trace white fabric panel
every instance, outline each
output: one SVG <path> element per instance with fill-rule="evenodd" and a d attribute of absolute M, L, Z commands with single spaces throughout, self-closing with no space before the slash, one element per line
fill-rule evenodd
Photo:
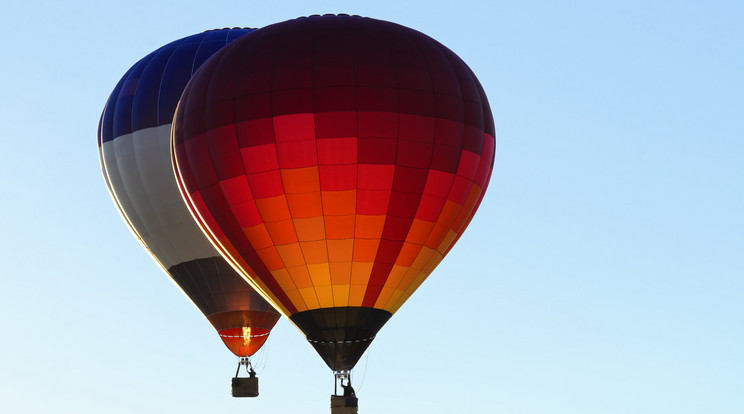
<path fill-rule="evenodd" d="M 170 134 L 171 124 L 148 128 L 118 137 L 111 141 L 104 143 L 101 149 L 107 175 L 121 209 L 145 245 L 166 269 L 174 265 L 192 260 L 220 256 L 199 228 L 188 210 L 179 192 L 172 167 L 170 155 Z"/>

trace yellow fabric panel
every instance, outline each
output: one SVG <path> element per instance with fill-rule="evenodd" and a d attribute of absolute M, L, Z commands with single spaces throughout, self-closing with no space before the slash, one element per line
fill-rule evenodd
<path fill-rule="evenodd" d="M 383 286 L 383 287 L 374 306 L 374 308 L 380 309 L 384 307 L 392 296 L 392 295 L 395 290 L 394 288 L 387 286 Z"/>
<path fill-rule="evenodd" d="M 281 287 L 283 291 L 293 290 L 297 289 L 296 288 L 295 284 L 290 274 L 285 268 L 276 270 L 270 272 L 274 278 Z"/>
<path fill-rule="evenodd" d="M 360 239 L 368 239 L 379 238 L 382 234 L 384 224 L 386 216 L 384 215 L 357 215 L 355 225 L 355 238 Z"/>
<path fill-rule="evenodd" d="M 322 203 L 324 215 L 347 215 L 354 214 L 356 210 L 356 190 L 337 190 L 333 191 L 321 191 Z"/>
<path fill-rule="evenodd" d="M 437 251 L 443 254 L 445 253 L 450 246 L 455 240 L 457 236 L 457 233 L 450 229 L 440 244 L 437 248 Z"/>
<path fill-rule="evenodd" d="M 475 184 L 473 184 L 468 194 L 468 196 L 463 207 L 460 211 L 452 226 L 452 229 L 459 234 L 463 231 L 468 222 L 472 216 L 472 212 L 482 191 L 481 187 Z"/>
<path fill-rule="evenodd" d="M 324 217 L 326 236 L 329 239 L 350 239 L 354 237 L 355 221 L 356 217 L 353 213 L 348 215 L 334 216 L 327 215 Z"/>
<path fill-rule="evenodd" d="M 409 268 L 408 266 L 402 266 L 396 264 L 392 268 L 388 278 L 385 283 L 385 285 L 394 288 L 398 287 Z"/>
<path fill-rule="evenodd" d="M 294 222 L 290 219 L 287 219 L 279 221 L 264 223 L 272 240 L 275 245 L 283 245 L 297 242 L 298 240 L 294 226 Z"/>
<path fill-rule="evenodd" d="M 441 213 L 437 221 L 438 224 L 442 224 L 448 226 L 450 226 L 454 221 L 462 206 L 462 205 L 450 200 L 446 200 Z"/>
<path fill-rule="evenodd" d="M 320 304 L 314 287 L 310 287 L 308 288 L 302 288 L 298 289 L 299 292 L 308 308 L 309 309 L 316 309 L 320 307 Z"/>
<path fill-rule="evenodd" d="M 375 239 L 354 239 L 353 254 L 353 261 L 357 262 L 371 262 L 375 260 L 376 255 L 380 240 L 379 238 Z"/>
<path fill-rule="evenodd" d="M 372 268 L 374 263 L 372 262 L 361 262 L 353 261 L 352 266 L 351 281 L 352 285 L 367 285 L 370 277 Z"/>
<path fill-rule="evenodd" d="M 339 262 L 335 263 L 333 262 L 329 263 L 330 270 L 331 274 L 331 281 L 333 285 L 337 285 L 350 284 L 351 280 L 351 276 L 352 262 L 351 261 L 347 262 Z"/>
<path fill-rule="evenodd" d="M 410 267 L 421 250 L 423 246 L 419 244 L 413 244 L 405 241 L 402 247 L 396 260 L 396 265 Z"/>
<path fill-rule="evenodd" d="M 435 252 L 432 256 L 427 262 L 422 269 L 422 272 L 426 274 L 427 275 L 431 274 L 438 264 L 440 263 L 444 256 L 440 253 L 439 252 Z"/>
<path fill-rule="evenodd" d="M 293 280 L 295 284 L 298 288 L 305 288 L 312 287 L 313 283 L 309 272 L 307 268 L 303 263 L 302 265 L 289 267 L 287 269 Z"/>
<path fill-rule="evenodd" d="M 437 222 L 434 227 L 426 242 L 425 241 L 425 246 L 434 249 L 439 246 L 446 235 L 450 228 L 449 226 L 441 223 Z"/>
<path fill-rule="evenodd" d="M 287 194 L 287 201 L 292 217 L 296 219 L 299 218 L 318 217 L 323 215 L 320 191 L 315 192 L 299 194 Z"/>
<path fill-rule="evenodd" d="M 438 247 L 450 228 L 462 206 L 450 200 L 447 200 L 439 217 L 431 233 L 427 239 L 425 245 L 432 248 Z"/>
<path fill-rule="evenodd" d="M 299 241 L 295 243 L 277 246 L 276 245 L 276 250 L 278 251 L 281 258 L 286 267 L 303 266 L 305 263 L 302 251 Z"/>
<path fill-rule="evenodd" d="M 260 249 L 256 251 L 260 258 L 267 268 L 271 271 L 280 269 L 286 267 L 275 247 L 268 247 L 268 248 Z"/>
<path fill-rule="evenodd" d="M 389 300 L 387 302 L 381 309 L 387 310 L 392 313 L 399 308 L 402 304 L 401 300 L 403 293 L 403 291 L 399 289 L 395 289 Z"/>
<path fill-rule="evenodd" d="M 283 186 L 286 194 L 297 194 L 315 192 L 320 191 L 320 187 L 318 167 L 316 166 L 310 166 L 312 167 L 294 168 L 285 168 L 280 170 Z"/>
<path fill-rule="evenodd" d="M 384 308 L 394 314 L 410 297 L 415 291 L 421 285 L 428 275 L 422 272 L 418 272 L 412 281 L 409 287 L 397 298 L 395 302 L 391 302 Z"/>
<path fill-rule="evenodd" d="M 274 244 L 269 234 L 267 229 L 263 223 L 257 225 L 242 229 L 247 238 L 250 240 L 252 245 L 254 249 L 259 249 L 268 247 Z"/>
<path fill-rule="evenodd" d="M 287 291 L 285 292 L 294 306 L 296 307 L 298 312 L 304 311 L 309 309 L 299 291 L 295 289 L 296 290 Z"/>
<path fill-rule="evenodd" d="M 312 217 L 310 218 L 306 218 L 294 219 L 293 221 L 298 240 L 302 242 L 309 241 L 317 241 L 325 239 L 325 230 L 323 217 Z"/>
<path fill-rule="evenodd" d="M 423 245 L 431 232 L 433 228 L 435 223 L 423 220 L 418 219 L 414 219 L 410 228 L 407 236 L 406 241 L 416 244 Z"/>
<path fill-rule="evenodd" d="M 349 306 L 350 286 L 349 284 L 341 284 L 337 285 L 333 285 L 332 287 L 334 303 L 334 306 L 340 307 L 344 307 Z"/>
<path fill-rule="evenodd" d="M 424 281 L 427 277 L 429 275 L 423 272 L 419 272 L 414 279 L 410 286 L 405 290 L 403 295 L 406 296 L 406 299 L 412 295 L 413 293 Z"/>
<path fill-rule="evenodd" d="M 311 279 L 313 284 L 316 288 L 319 286 L 331 285 L 331 281 L 330 270 L 328 263 L 312 264 L 308 264 L 307 267 Z"/>
<path fill-rule="evenodd" d="M 333 292 L 332 288 L 329 283 L 329 285 L 315 286 L 317 296 L 319 303 L 319 307 L 324 308 L 333 307 L 334 305 Z"/>
<path fill-rule="evenodd" d="M 285 195 L 278 195 L 278 196 L 259 199 L 255 199 L 256 206 L 264 223 L 272 222 L 291 219 L 291 217 Z"/>
<path fill-rule="evenodd" d="M 367 284 L 351 284 L 349 292 L 349 302 L 348 306 L 362 306 L 364 296 L 366 292 Z"/>
<path fill-rule="evenodd" d="M 416 276 L 419 272 L 419 270 L 414 268 L 409 268 L 408 270 L 399 284 L 397 288 L 403 291 L 407 290 L 411 283 L 412 283 Z"/>
<path fill-rule="evenodd" d="M 354 239 L 343 239 L 341 240 L 327 240 L 328 253 L 329 261 L 332 263 L 347 262 L 351 263 L 353 255 Z"/>
<path fill-rule="evenodd" d="M 430 248 L 424 245 L 411 266 L 413 268 L 419 270 L 423 269 L 424 266 L 428 261 L 432 255 L 436 253 L 436 250 Z"/>
<path fill-rule="evenodd" d="M 320 241 L 300 242 L 300 243 L 306 263 L 309 265 L 311 264 L 328 263 L 328 249 L 325 240 L 318 240 Z"/>

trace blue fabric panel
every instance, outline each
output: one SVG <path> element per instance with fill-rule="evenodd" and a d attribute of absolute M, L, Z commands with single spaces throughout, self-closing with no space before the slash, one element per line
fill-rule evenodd
<path fill-rule="evenodd" d="M 171 123 L 176 106 L 185 87 L 194 72 L 210 57 L 227 44 L 256 29 L 220 29 L 203 32 L 174 41 L 156 50 L 133 65 L 123 76 L 110 95 L 100 120 L 98 141 L 100 145 L 115 138 L 141 129 L 159 126 Z"/>
<path fill-rule="evenodd" d="M 113 109 L 114 113 L 112 126 L 113 130 L 113 138 L 133 132 L 132 131 L 132 105 L 138 82 L 142 72 L 153 55 L 152 53 L 135 64 L 124 77 L 122 84 L 117 97 L 115 97 L 115 106 Z"/>
<path fill-rule="evenodd" d="M 164 80 L 164 70 L 172 54 L 177 47 L 172 43 L 157 50 L 147 64 L 143 70 L 137 85 L 133 100 L 132 117 L 132 131 L 136 131 L 147 128 L 158 126 L 158 99 L 160 87 Z"/>
<path fill-rule="evenodd" d="M 195 55 L 199 47 L 199 43 L 187 42 L 175 49 L 164 69 L 162 77 L 164 82 L 160 85 L 159 96 L 157 102 L 158 106 L 157 111 L 157 123 L 160 125 L 171 123 L 179 100 L 182 93 L 192 74 L 192 68 Z"/>

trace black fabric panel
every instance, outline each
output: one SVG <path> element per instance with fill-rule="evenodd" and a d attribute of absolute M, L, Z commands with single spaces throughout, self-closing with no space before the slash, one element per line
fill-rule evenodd
<path fill-rule="evenodd" d="M 290 318 L 306 336 L 308 340 L 328 366 L 334 371 L 349 370 L 354 367 L 374 338 L 376 334 L 389 319 L 392 315 L 389 311 L 366 307 L 338 307 L 336 308 L 324 308 L 305 311 L 294 314 Z"/>
<path fill-rule="evenodd" d="M 275 313 L 277 312 L 220 256 L 219 256 L 185 262 L 169 267 L 168 272 L 173 279 L 183 290 L 201 311 L 205 316 L 230 311 L 265 311 Z"/>

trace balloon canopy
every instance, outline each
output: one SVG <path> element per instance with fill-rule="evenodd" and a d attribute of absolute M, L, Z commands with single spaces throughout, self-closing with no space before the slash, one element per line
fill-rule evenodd
<path fill-rule="evenodd" d="M 225 29 L 206 32 L 183 38 L 162 47 L 137 62 L 121 79 L 109 97 L 100 120 L 98 135 L 99 155 L 106 184 L 121 214 L 137 238 L 213 325 L 228 348 L 238 356 L 250 356 L 260 348 L 280 316 L 218 253 L 194 221 L 181 196 L 173 172 L 170 154 L 171 123 L 179 98 L 189 79 L 205 60 L 227 44 L 252 31 L 252 29 Z"/>
<path fill-rule="evenodd" d="M 268 26 L 238 40 L 216 53 L 187 84 L 174 119 L 173 158 L 187 203 L 223 254 L 306 335 L 307 339 L 333 371 L 352 369 L 377 333 L 442 260 L 468 225 L 483 197 L 492 170 L 495 145 L 493 119 L 483 89 L 469 67 L 450 50 L 424 34 L 393 23 L 355 16 L 328 15 L 302 18 Z"/>

